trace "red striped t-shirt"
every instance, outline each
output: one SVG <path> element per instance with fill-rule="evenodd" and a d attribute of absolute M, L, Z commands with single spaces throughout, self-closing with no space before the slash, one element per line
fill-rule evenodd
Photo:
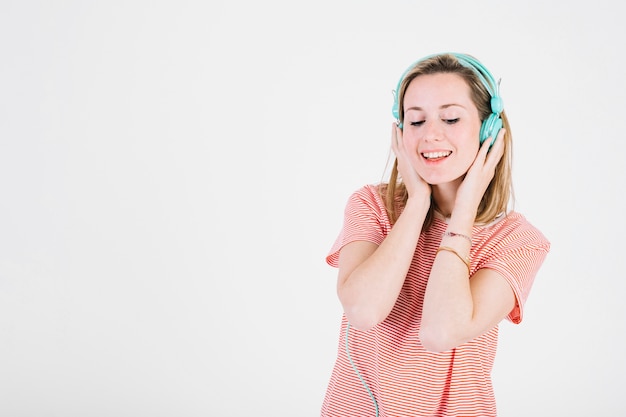
<path fill-rule="evenodd" d="M 368 388 L 375 399 L 380 417 L 421 416 L 496 416 L 496 408 L 491 376 L 497 345 L 498 325 L 478 337 L 449 351 L 438 353 L 425 351 L 418 337 L 425 289 L 435 255 L 447 226 L 443 220 L 436 218 L 432 226 L 420 235 L 414 258 L 394 308 L 385 320 L 367 332 L 350 327 L 348 334 L 349 355 L 357 369 L 356 373 L 346 351 L 346 331 L 348 323 L 344 314 L 342 319 L 337 356 L 320 414 L 325 417 L 375 416 L 375 405 Z M 470 257 L 472 274 L 483 267 L 498 271 L 511 286 L 517 299 L 516 306 L 506 318 L 515 323 L 521 322 L 523 309 L 535 276 L 550 248 L 548 240 L 519 213 L 511 212 L 489 226 L 473 227 Z M 366 185 L 352 194 L 345 208 L 343 227 L 326 259 L 329 265 L 337 268 L 340 249 L 348 243 L 360 240 L 381 244 L 391 227 L 384 205 L 375 185 Z"/>

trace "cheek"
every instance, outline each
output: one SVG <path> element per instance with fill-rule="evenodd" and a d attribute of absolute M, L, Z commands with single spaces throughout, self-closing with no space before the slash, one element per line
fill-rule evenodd
<path fill-rule="evenodd" d="M 465 130 L 460 130 L 456 136 L 455 144 L 458 150 L 459 151 L 465 154 L 469 154 L 475 157 L 480 149 L 480 142 L 479 138 L 480 134 L 480 124 L 476 124 Z"/>
<path fill-rule="evenodd" d="M 419 140 L 414 127 L 409 127 L 404 129 L 403 130 L 403 141 L 405 145 L 407 151 L 417 149 L 418 144 Z"/>
<path fill-rule="evenodd" d="M 466 146 L 462 149 L 458 149 L 458 155 L 459 165 L 461 169 L 466 172 L 471 166 L 474 162 L 478 153 L 479 149 L 479 145 L 480 145 L 478 140 L 476 140 L 475 144 Z"/>
<path fill-rule="evenodd" d="M 473 136 L 468 138 L 467 143 L 463 148 L 463 151 L 472 157 L 472 159 L 475 158 L 478 153 L 480 149 L 480 142 L 477 135 L 476 137 Z"/>

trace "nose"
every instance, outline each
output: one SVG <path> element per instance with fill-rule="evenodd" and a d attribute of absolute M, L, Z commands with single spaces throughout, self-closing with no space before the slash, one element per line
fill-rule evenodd
<path fill-rule="evenodd" d="M 441 140 L 442 131 L 437 121 L 432 120 L 428 120 L 423 123 L 422 129 L 422 139 L 428 142 L 437 141 Z"/>

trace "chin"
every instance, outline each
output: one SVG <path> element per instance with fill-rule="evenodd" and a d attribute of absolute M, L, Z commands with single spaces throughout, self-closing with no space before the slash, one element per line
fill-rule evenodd
<path fill-rule="evenodd" d="M 465 175 L 465 173 L 460 175 L 444 176 L 426 176 L 422 177 L 429 185 L 434 186 L 438 186 L 452 184 L 456 184 L 460 183 L 463 179 Z"/>

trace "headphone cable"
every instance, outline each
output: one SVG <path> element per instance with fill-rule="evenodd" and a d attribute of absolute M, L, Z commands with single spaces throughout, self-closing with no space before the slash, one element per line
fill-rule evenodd
<path fill-rule="evenodd" d="M 351 357 L 349 350 L 349 334 L 350 324 L 348 321 L 345 334 L 345 346 L 347 357 L 353 369 L 368 393 L 374 404 L 375 408 L 375 416 L 378 417 L 379 415 L 378 405 L 376 400 L 373 394 L 364 379 L 359 372 L 356 366 Z"/>

